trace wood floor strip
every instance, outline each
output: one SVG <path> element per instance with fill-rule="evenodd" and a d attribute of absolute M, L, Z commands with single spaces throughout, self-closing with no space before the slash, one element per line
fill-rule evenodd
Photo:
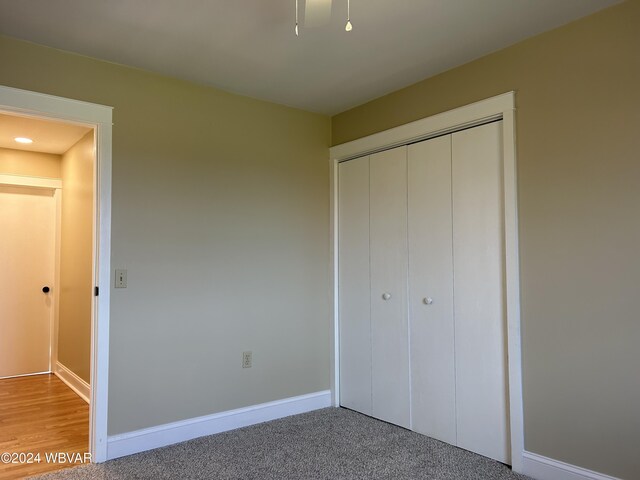
<path fill-rule="evenodd" d="M 88 450 L 89 407 L 83 400 L 54 375 L 47 374 L 5 379 L 0 379 L 0 453 L 40 453 L 41 463 L 9 464 L 0 462 L 0 480 L 18 479 L 66 468 L 72 465 L 61 463 L 46 463 L 44 454 L 60 452 L 85 454 Z"/>

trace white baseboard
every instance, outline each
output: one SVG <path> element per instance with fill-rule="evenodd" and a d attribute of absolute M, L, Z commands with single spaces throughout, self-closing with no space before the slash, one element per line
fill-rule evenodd
<path fill-rule="evenodd" d="M 525 451 L 523 454 L 523 469 L 522 473 L 537 480 L 620 480 L 618 478 L 599 473 L 549 458 L 533 453 Z"/>
<path fill-rule="evenodd" d="M 72 371 L 58 361 L 57 360 L 53 373 L 78 395 L 86 402 L 90 403 L 90 385 Z"/>
<path fill-rule="evenodd" d="M 331 392 L 327 390 L 247 407 L 189 419 L 107 437 L 107 460 L 113 459 L 193 439 L 260 423 L 331 406 Z"/>

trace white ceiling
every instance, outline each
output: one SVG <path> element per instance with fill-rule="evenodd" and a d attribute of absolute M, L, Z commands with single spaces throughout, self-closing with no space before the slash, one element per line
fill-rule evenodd
<path fill-rule="evenodd" d="M 325 114 L 337 113 L 522 40 L 614 4 L 621 0 L 351 0 L 352 32 L 345 32 L 346 0 L 333 0 L 330 22 L 314 28 L 304 27 L 304 0 L 300 0 L 301 37 L 294 35 L 295 0 L 0 0 L 0 30 L 3 34 L 74 52 L 213 86 L 229 91 Z"/>
<path fill-rule="evenodd" d="M 63 154 L 83 137 L 91 129 L 89 127 L 59 122 L 5 114 L 0 113 L 0 148 L 6 148 L 57 154 Z M 33 144 L 22 144 L 15 142 L 15 137 L 27 137 L 33 140 Z"/>

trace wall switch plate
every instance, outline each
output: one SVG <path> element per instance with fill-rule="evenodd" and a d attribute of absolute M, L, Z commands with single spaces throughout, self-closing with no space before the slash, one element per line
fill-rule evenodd
<path fill-rule="evenodd" d="M 127 288 L 127 270 L 125 269 L 116 269 L 115 272 L 115 288 Z"/>
<path fill-rule="evenodd" d="M 250 351 L 244 351 L 242 355 L 242 368 L 251 368 L 252 366 L 252 352 Z"/>

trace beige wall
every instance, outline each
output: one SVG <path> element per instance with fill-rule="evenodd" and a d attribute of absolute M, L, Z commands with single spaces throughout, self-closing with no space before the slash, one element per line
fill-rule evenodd
<path fill-rule="evenodd" d="M 5 148 L 0 148 L 0 174 L 6 174 L 28 176 L 33 176 L 55 178 L 61 178 L 61 155 L 18 150 Z"/>
<path fill-rule="evenodd" d="M 89 383 L 90 379 L 91 325 L 91 305 L 93 285 L 92 276 L 93 236 L 93 187 L 94 153 L 93 130 L 81 139 L 62 156 L 62 179 L 63 183 L 61 216 L 60 295 L 57 346 L 58 361 Z"/>
<path fill-rule="evenodd" d="M 328 170 L 329 118 L 51 49 L 0 36 L 0 84 L 114 106 L 113 137 L 112 268 L 128 268 L 128 289 L 112 289 L 108 434 L 115 434 L 183 419 L 317 391 L 329 388 L 330 343 L 329 300 Z M 241 369 L 242 351 L 253 350 L 253 368 Z"/>
<path fill-rule="evenodd" d="M 113 434 L 329 387 L 328 223 L 328 118 L 18 41 L 0 37 L 0 84 L 114 106 L 113 268 L 129 268 L 129 289 L 112 291 L 109 433 Z M 530 451 L 623 478 L 638 478 L 640 382 L 638 378 L 640 331 L 636 302 L 639 270 L 640 140 L 640 55 L 640 4 L 634 0 L 519 44 L 332 118 L 333 143 L 337 144 L 510 90 L 517 90 L 518 177 L 522 275 L 522 303 L 526 448 Z M 254 368 L 240 369 L 241 351 L 254 351 Z"/>
<path fill-rule="evenodd" d="M 638 409 L 640 402 L 640 313 L 637 302 L 640 279 L 640 19 L 640 2 L 632 1 L 617 6 L 424 81 L 334 117 L 332 135 L 335 145 L 511 90 L 517 91 L 517 139 L 522 301 L 524 399 L 526 450 L 626 479 L 640 478 L 640 415 Z"/>

